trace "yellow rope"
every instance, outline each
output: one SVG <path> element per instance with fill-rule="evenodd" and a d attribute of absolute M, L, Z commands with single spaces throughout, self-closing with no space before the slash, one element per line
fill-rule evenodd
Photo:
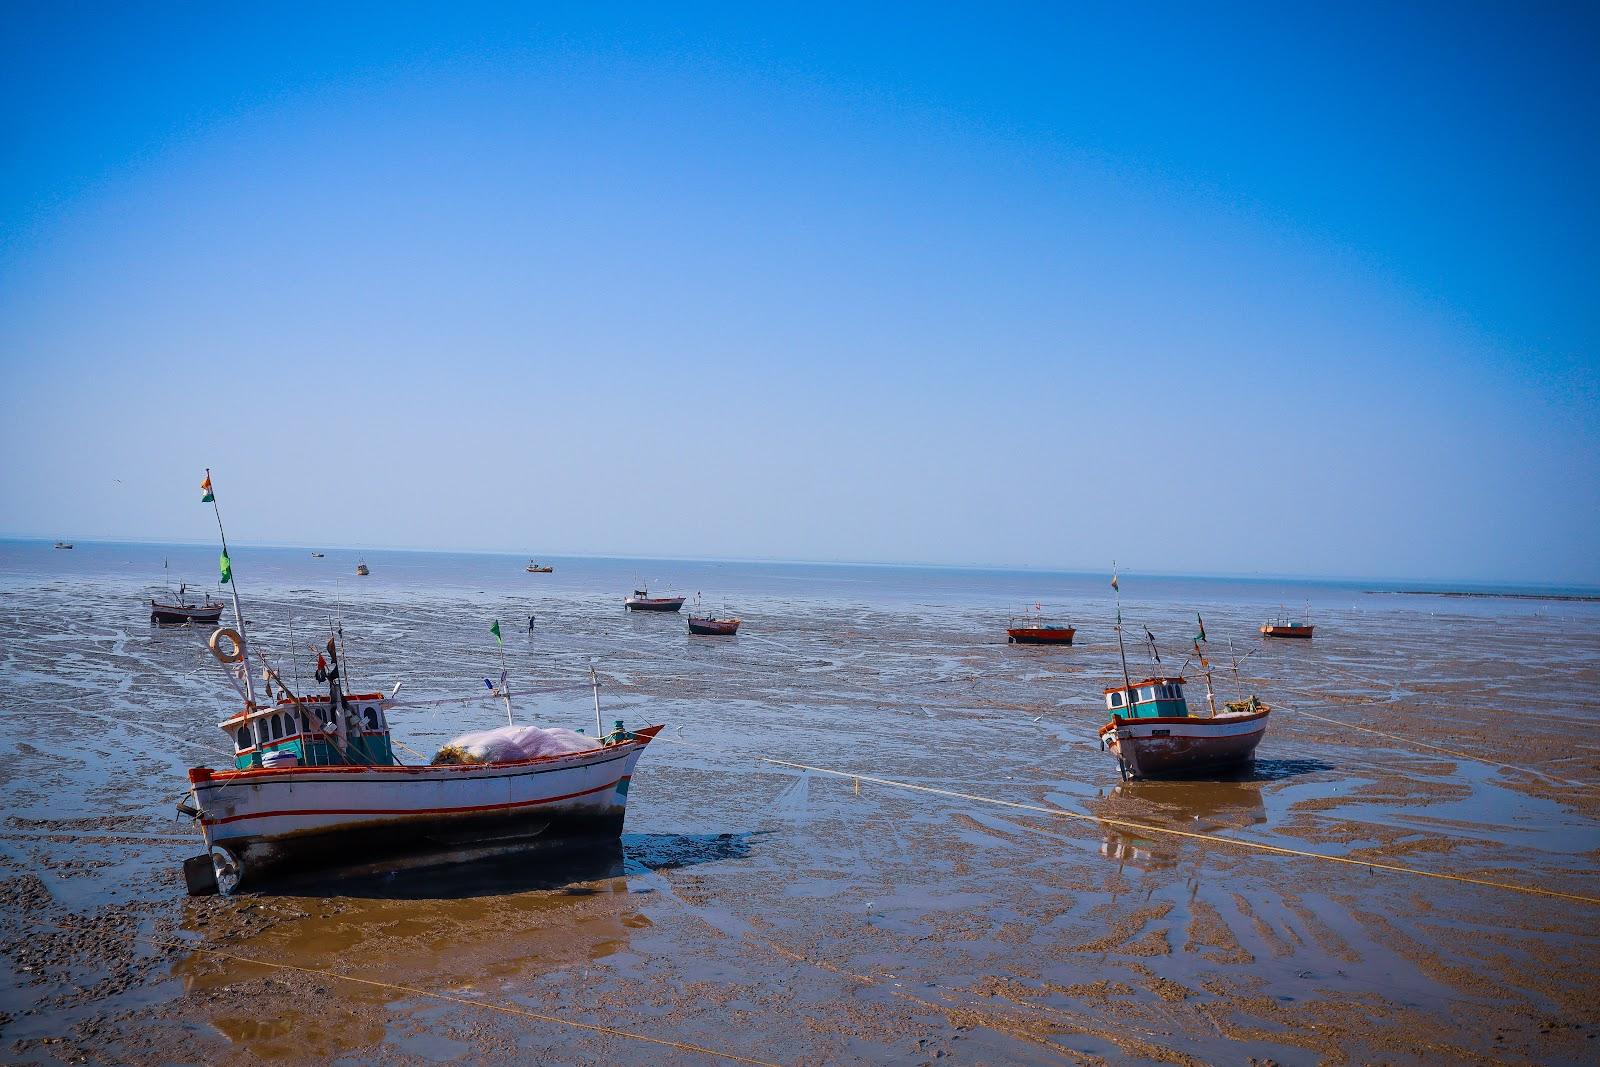
<path fill-rule="evenodd" d="M 605 1035 L 658 1045 L 759 1067 L 782 1067 L 771 1062 L 746 1057 L 733 1053 L 595 1024 L 585 1023 L 489 1001 L 480 1001 L 425 989 L 353 976 L 343 973 L 243 956 L 202 945 L 133 934 L 127 938 L 157 946 L 199 952 L 241 963 L 290 971 L 405 993 L 571 1027 Z M 70 928 L 25 916 L 17 917 L 35 925 L 68 933 L 77 932 Z"/>
<path fill-rule="evenodd" d="M 1429 871 L 1397 865 L 1295 849 L 1242 839 L 1175 829 L 1126 820 L 1089 815 L 1063 809 L 1005 800 L 803 764 L 767 757 L 755 756 L 760 762 L 925 793 L 989 804 L 1152 834 L 1161 834 L 1192 839 L 1289 856 L 1308 858 L 1417 876 L 1465 883 L 1529 894 L 1600 905 L 1600 897 L 1572 894 L 1531 885 L 1519 885 L 1461 875 Z"/>

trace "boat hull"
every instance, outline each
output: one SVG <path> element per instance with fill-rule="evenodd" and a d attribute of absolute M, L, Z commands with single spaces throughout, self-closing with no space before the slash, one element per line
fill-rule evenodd
<path fill-rule="evenodd" d="M 728 620 L 704 619 L 691 616 L 688 620 L 688 629 L 691 634 L 706 636 L 731 636 L 736 634 L 741 620 L 736 619 Z"/>
<path fill-rule="evenodd" d="M 1293 626 L 1266 624 L 1260 627 L 1260 632 L 1263 637 L 1297 639 L 1312 639 L 1314 626 Z"/>
<path fill-rule="evenodd" d="M 1075 634 L 1075 628 L 1020 627 L 1007 629 L 1009 643 L 1065 645 L 1072 645 Z"/>
<path fill-rule="evenodd" d="M 621 831 L 634 766 L 659 726 L 636 733 L 634 739 L 587 752 L 506 763 L 411 767 L 312 767 L 224 772 L 196 769 L 189 772 L 193 797 L 208 848 L 223 848 L 239 867 L 239 885 L 257 884 L 276 875 L 382 853 L 435 851 L 474 844 L 618 837 Z"/>
<path fill-rule="evenodd" d="M 158 625 L 216 625 L 224 608 L 221 604 L 211 607 L 183 607 L 171 605 L 164 605 L 151 601 L 151 623 Z"/>
<path fill-rule="evenodd" d="M 1223 770 L 1250 762 L 1267 728 L 1270 708 L 1246 714 L 1224 714 L 1213 718 L 1175 717 L 1119 718 L 1099 730 L 1101 746 L 1116 756 L 1126 779 L 1181 777 Z"/>
<path fill-rule="evenodd" d="M 638 598 L 630 597 L 624 600 L 625 605 L 630 611 L 676 612 L 680 610 L 686 598 Z"/>

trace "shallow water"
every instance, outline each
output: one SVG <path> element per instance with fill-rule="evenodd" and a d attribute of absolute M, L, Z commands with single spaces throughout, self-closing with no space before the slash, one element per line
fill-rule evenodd
<path fill-rule="evenodd" d="M 1123 576 L 1130 633 L 1156 632 L 1162 665 L 1130 646 L 1134 672 L 1194 671 L 1183 650 L 1201 612 L 1218 661 L 1243 660 L 1217 687 L 1255 691 L 1278 708 L 1254 769 L 1225 781 L 1124 783 L 1095 742 L 1102 688 L 1121 679 L 1103 575 L 558 558 L 554 575 L 528 575 L 511 556 L 366 552 L 373 576 L 354 578 L 355 552 L 239 548 L 234 554 L 253 641 L 308 679 L 313 647 L 341 620 L 353 686 L 402 690 L 396 735 L 419 754 L 504 715 L 498 704 L 404 704 L 476 693 L 501 667 L 488 623 L 501 619 L 520 721 L 594 728 L 587 667 L 600 672 L 606 717 L 668 726 L 639 764 L 620 850 L 474 857 L 450 867 L 418 863 L 303 879 L 239 901 L 185 899 L 175 868 L 199 841 L 171 808 L 189 765 L 230 763 L 219 723 L 236 703 L 197 631 L 150 629 L 141 593 L 170 559 L 174 581 L 209 575 L 216 553 L 192 547 L 0 543 L 0 783 L 6 805 L 0 864 L 43 879 L 52 923 L 67 914 L 181 940 L 188 947 L 132 962 L 138 978 L 106 993 L 94 960 L 23 971 L 13 928 L 0 1036 L 16 1058 L 49 1061 L 53 1034 L 125 1061 L 159 1060 L 171 1044 L 211 1058 L 620 1061 L 700 1062 L 700 1055 L 470 1005 L 492 1003 L 783 1062 L 1152 1060 L 1592 1060 L 1596 1045 L 1596 905 L 1290 857 L 773 766 L 757 756 L 1129 822 L 1600 897 L 1599 746 L 1579 731 L 1600 715 L 1600 604 L 1397 596 L 1356 585 Z M 736 639 L 690 638 L 679 615 L 627 615 L 619 601 L 640 580 L 727 607 L 746 620 Z M 1037 602 L 1080 627 L 1073 648 L 1007 646 L 1004 621 Z M 1267 614 L 1308 603 L 1318 629 L 1314 642 L 1262 643 L 1254 629 Z M 412 992 L 285 972 L 200 951 L 221 944 L 234 956 L 380 980 Z"/>

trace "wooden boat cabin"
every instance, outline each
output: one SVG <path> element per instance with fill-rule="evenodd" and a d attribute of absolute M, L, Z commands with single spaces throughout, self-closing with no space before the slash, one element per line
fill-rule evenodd
<path fill-rule="evenodd" d="M 329 696 L 282 698 L 274 705 L 242 711 L 218 725 L 235 743 L 235 769 L 256 769 L 273 766 L 396 766 L 385 709 L 392 702 L 380 693 L 346 696 L 349 715 L 360 724 L 360 730 L 349 729 L 343 755 L 336 742 L 336 730 L 322 730 L 331 718 Z"/>
<path fill-rule="evenodd" d="M 1142 718 L 1191 717 L 1183 690 L 1186 680 L 1181 677 L 1163 677 L 1146 679 L 1128 686 L 1104 689 L 1107 708 L 1112 718 Z"/>

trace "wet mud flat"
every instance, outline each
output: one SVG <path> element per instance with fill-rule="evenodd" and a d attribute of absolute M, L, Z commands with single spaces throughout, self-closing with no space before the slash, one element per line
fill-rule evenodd
<path fill-rule="evenodd" d="M 676 618 L 628 617 L 603 593 L 558 590 L 539 600 L 537 633 L 510 646 L 528 720 L 573 727 L 594 721 L 581 681 L 595 658 L 609 718 L 669 724 L 638 765 L 625 835 L 616 847 L 425 857 L 291 880 L 234 899 L 185 897 L 178 868 L 200 839 L 172 810 L 188 765 L 224 766 L 228 693 L 197 632 L 149 630 L 113 582 L 12 580 L 0 606 L 0 954 L 0 1053 L 8 1062 L 705 1063 L 717 1053 L 763 1063 L 1593 1062 L 1600 1057 L 1600 905 L 1570 898 L 1600 895 L 1600 681 L 1600 613 L 1585 605 L 1462 614 L 1407 606 L 1319 608 L 1317 640 L 1283 645 L 1251 640 L 1259 610 L 1228 598 L 1137 607 L 1157 634 L 1185 634 L 1198 608 L 1215 642 L 1234 637 L 1244 682 L 1277 708 L 1254 770 L 1223 781 L 1124 783 L 1094 741 L 1101 689 L 1121 676 L 1102 602 L 1069 603 L 1079 643 L 1065 650 L 1006 645 L 1000 612 L 987 602 L 747 597 L 746 630 L 731 640 L 689 638 Z M 504 597 L 436 589 L 343 606 L 354 684 L 454 696 L 499 668 L 481 633 Z M 332 607 L 315 589 L 258 591 L 249 614 L 263 644 L 295 649 Z M 421 753 L 500 714 L 491 705 L 395 710 L 396 735 Z M 1555 896 L 1248 849 L 1244 841 L 1569 895 Z M 963 794 L 920 793 L 863 777 Z"/>

